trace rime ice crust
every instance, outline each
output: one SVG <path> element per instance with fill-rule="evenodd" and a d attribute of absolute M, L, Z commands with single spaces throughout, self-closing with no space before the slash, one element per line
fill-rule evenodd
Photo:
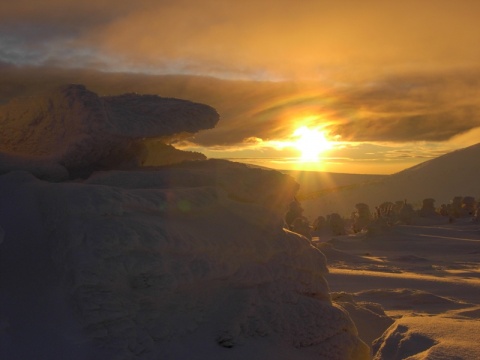
<path fill-rule="evenodd" d="M 181 188 L 202 187 L 213 187 L 221 189 L 227 193 L 229 198 L 240 202 L 256 204 L 267 208 L 283 218 L 286 206 L 297 193 L 299 186 L 292 178 L 276 171 L 249 167 L 244 164 L 230 162 L 225 160 L 211 159 L 206 161 L 185 162 L 157 168 L 153 170 L 121 171 L 107 171 L 94 173 L 91 177 L 84 181 L 89 184 L 105 185 L 128 189 Z"/>
<path fill-rule="evenodd" d="M 195 133 L 203 129 L 213 128 L 220 118 L 216 110 L 206 105 L 178 99 L 164 98 L 152 95 L 128 94 L 103 98 L 88 90 L 82 85 L 67 85 L 40 96 L 23 99 L 17 99 L 0 107 L 0 151 L 13 155 L 36 158 L 42 161 L 50 161 L 61 165 L 70 170 L 86 168 L 110 168 L 125 164 L 139 164 L 145 156 L 142 139 L 173 135 L 185 132 Z"/>
<path fill-rule="evenodd" d="M 216 186 L 209 185 L 201 174 L 208 168 L 214 168 L 218 178 L 239 178 L 253 169 L 227 162 L 181 165 L 183 177 L 190 179 L 188 186 L 159 186 L 152 171 L 151 183 L 141 182 L 135 172 L 114 172 L 103 174 L 116 185 L 99 184 L 85 183 L 48 183 L 24 176 L 13 173 L 3 176 L 3 181 L 15 181 L 20 192 L 24 183 L 36 197 L 48 238 L 49 250 L 76 318 L 88 340 L 112 358 L 165 359 L 191 358 L 196 359 L 264 359 L 269 356 L 279 359 L 369 359 L 369 348 L 359 340 L 355 327 L 347 314 L 332 304 L 324 277 L 327 271 L 325 257 L 305 239 L 282 229 L 278 209 L 296 189 L 296 184 L 286 175 L 277 180 L 278 172 L 254 170 L 248 190 L 242 189 L 239 182 L 218 181 Z M 273 193 L 286 198 L 269 207 L 267 200 Z M 271 184 L 268 194 L 262 194 L 267 184 Z"/>
<path fill-rule="evenodd" d="M 215 188 L 151 190 L 135 189 L 121 190 L 96 186 L 86 186 L 78 192 L 78 202 L 73 210 L 63 204 L 55 204 L 62 214 L 74 213 L 74 218 L 84 219 L 78 228 L 58 226 L 57 262 L 74 281 L 68 283 L 82 323 L 89 335 L 116 351 L 136 354 L 157 353 L 164 356 L 173 351 L 170 343 L 182 339 L 189 345 L 189 338 L 202 337 L 206 343 L 190 347 L 190 356 L 194 358 L 204 350 L 216 346 L 231 349 L 223 358 L 233 358 L 236 348 L 248 347 L 250 340 L 269 337 L 286 343 L 293 348 L 308 348 L 331 359 L 355 358 L 353 354 L 361 348 L 354 326 L 348 316 L 331 304 L 323 274 L 327 271 L 323 255 L 309 246 L 307 241 L 293 234 L 281 231 L 272 214 L 254 205 L 233 202 Z M 62 190 L 71 195 L 72 190 L 67 187 L 56 192 L 55 198 L 62 203 Z M 57 219 L 56 224 L 70 224 L 68 216 Z M 109 198 L 108 202 L 97 200 Z"/>
<path fill-rule="evenodd" d="M 195 133 L 201 130 L 213 128 L 217 124 L 219 117 L 215 109 L 207 105 L 192 102 L 173 98 L 164 98 L 154 95 L 142 95 L 131 93 L 125 95 L 101 97 L 102 102 L 108 117 L 109 131 L 117 136 L 142 138 L 147 137 L 164 136 L 168 136 L 183 132 Z"/>

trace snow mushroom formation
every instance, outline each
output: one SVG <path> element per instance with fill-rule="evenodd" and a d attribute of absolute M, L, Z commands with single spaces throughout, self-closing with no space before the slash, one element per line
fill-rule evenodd
<path fill-rule="evenodd" d="M 164 98 L 153 95 L 130 94 L 102 97 L 88 90 L 82 85 L 66 85 L 38 96 L 16 99 L 0 107 L 0 151 L 7 155 L 24 158 L 36 158 L 36 163 L 53 164 L 62 166 L 72 173 L 88 173 L 96 169 L 102 169 L 141 163 L 146 156 L 143 142 L 145 138 L 167 137 L 184 132 L 193 133 L 203 129 L 213 128 L 219 120 L 216 110 L 206 105 L 178 99 Z"/>
<path fill-rule="evenodd" d="M 0 291 L 0 346 L 2 359 L 37 358 L 81 360 L 98 359 L 300 359 L 363 360 L 370 358 L 370 350 L 358 337 L 357 329 L 346 311 L 332 302 L 324 276 L 328 273 L 325 256 L 306 239 L 282 227 L 284 212 L 299 188 L 291 177 L 277 172 L 219 160 L 204 160 L 153 168 L 93 172 L 88 178 L 61 182 L 47 182 L 26 171 L 13 171 L 0 176 L 0 224 L 1 234 Z M 89 168 L 121 153 L 122 149 L 146 134 L 167 135 L 181 131 L 192 131 L 215 125 L 216 113 L 212 108 L 172 100 L 162 111 L 156 108 L 157 97 L 128 96 L 101 99 L 81 86 L 68 86 L 49 102 L 14 112 L 3 112 L 2 149 L 19 154 L 8 158 L 14 168 L 39 169 L 51 158 L 69 170 L 81 167 Z M 34 117 L 25 115 L 40 107 L 42 116 Z M 9 138 L 6 128 L 14 132 L 16 137 Z"/>

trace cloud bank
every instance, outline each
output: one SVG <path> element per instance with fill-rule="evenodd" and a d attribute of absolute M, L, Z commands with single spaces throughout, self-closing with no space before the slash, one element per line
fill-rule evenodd
<path fill-rule="evenodd" d="M 47 0 L 40 3 L 20 0 L 0 3 L 0 68 L 2 75 L 0 102 L 19 94 L 28 94 L 41 87 L 69 83 L 80 83 L 105 96 L 131 92 L 181 98 L 211 105 L 218 110 L 221 120 L 215 128 L 178 143 L 201 151 L 205 149 L 218 152 L 242 150 L 244 158 L 260 148 L 263 157 L 295 156 L 292 151 L 273 149 L 276 143 L 289 140 L 298 126 L 320 127 L 333 139 L 350 144 L 350 148 L 331 156 L 348 159 L 360 146 L 351 147 L 361 142 L 368 142 L 361 158 L 377 159 L 373 152 L 389 158 L 427 156 L 477 142 L 480 131 L 479 109 L 480 57 L 477 14 L 480 10 L 480 2 L 472 0 L 462 0 L 461 5 L 445 0 L 422 2 L 410 0 L 395 3 L 376 0 L 365 2 L 347 0 L 334 2 L 279 0 L 246 1 L 140 0 L 136 2 L 105 0 Z M 98 73 L 93 71 L 108 71 L 112 74 Z"/>
<path fill-rule="evenodd" d="M 193 145 L 219 149 L 224 148 L 254 147 L 266 142 L 289 139 L 297 127 L 303 126 L 320 127 L 333 139 L 354 142 L 446 142 L 476 132 L 480 127 L 480 71 L 453 71 L 449 73 L 422 75 L 413 74 L 386 78 L 376 83 L 328 88 L 319 82 L 271 82 L 223 80 L 205 77 L 183 76 L 154 76 L 127 74 L 114 74 L 85 71 L 66 71 L 50 69 L 5 68 L 0 69 L 3 81 L 0 90 L 0 99 L 4 101 L 14 97 L 44 90 L 44 87 L 67 83 L 82 83 L 101 95 L 114 95 L 131 92 L 180 98 L 211 105 L 220 113 L 220 121 L 214 129 L 200 132 L 188 141 Z"/>
<path fill-rule="evenodd" d="M 57 64 L 121 70 L 148 71 L 155 73 L 184 73 L 262 79 L 313 78 L 331 81 L 364 80 L 375 75 L 414 71 L 437 71 L 479 64 L 480 56 L 477 14 L 480 10 L 480 3 L 473 0 L 462 0 L 461 5 L 449 1 L 421 2 L 410 0 L 395 3 L 376 0 L 365 2 L 347 0 L 334 2 L 306 0 L 301 3 L 291 0 L 236 1 L 142 0 L 135 2 L 120 0 L 72 1 L 48 0 L 37 3 L 25 0 L 0 3 L 0 60 L 21 64 Z"/>

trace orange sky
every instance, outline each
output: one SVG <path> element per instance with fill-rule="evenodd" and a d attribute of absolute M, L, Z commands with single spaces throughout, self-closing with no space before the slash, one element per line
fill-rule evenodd
<path fill-rule="evenodd" d="M 274 141 L 289 141 L 296 127 L 303 125 L 323 128 L 337 145 L 322 156 L 317 168 L 334 171 L 390 173 L 450 150 L 478 142 L 480 122 L 480 47 L 479 2 L 465 0 L 391 1 L 251 0 L 242 1 L 146 0 L 135 1 L 103 0 L 90 1 L 48 0 L 39 2 L 17 0 L 0 2 L 0 68 L 7 69 L 9 65 L 23 66 L 80 68 L 141 74 L 178 74 L 211 76 L 223 79 L 243 81 L 222 82 L 219 88 L 227 91 L 207 89 L 204 94 L 187 86 L 180 95 L 178 89 L 162 92 L 164 96 L 185 96 L 197 101 L 206 101 L 219 110 L 222 119 L 217 128 L 197 135 L 189 146 L 212 156 L 258 159 L 277 159 L 271 165 L 290 166 L 289 158 L 299 156 L 296 149 L 271 147 Z M 279 85 L 281 81 L 290 81 L 289 85 Z"/>

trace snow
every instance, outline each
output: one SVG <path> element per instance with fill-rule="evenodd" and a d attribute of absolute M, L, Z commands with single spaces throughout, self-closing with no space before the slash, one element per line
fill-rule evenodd
<path fill-rule="evenodd" d="M 12 171 L 21 170 L 27 171 L 38 178 L 53 181 L 62 181 L 68 179 L 69 173 L 65 167 L 51 160 L 42 158 L 15 154 L 15 155 L 3 153 L 0 152 L 0 174 L 4 174 Z"/>
<path fill-rule="evenodd" d="M 240 198 L 242 190 L 222 185 L 221 175 L 216 186 L 208 186 L 199 175 L 207 164 L 182 165 L 182 178 L 189 179 L 188 186 L 166 187 L 155 179 L 156 171 L 151 172 L 153 179 L 149 184 L 137 182 L 144 174 L 111 171 L 107 177 L 116 186 L 83 182 L 51 183 L 39 180 L 24 172 L 12 172 L 0 178 L 1 197 L 10 201 L 2 202 L 2 227 L 6 230 L 2 253 L 9 261 L 2 263 L 4 297 L 2 301 L 2 322 L 5 326 L 6 340 L 2 347 L 3 356 L 10 359 L 18 355 L 19 342 L 36 344 L 35 353 L 55 359 L 55 352 L 80 347 L 83 353 L 90 352 L 92 358 L 103 356 L 125 358 L 195 358 L 263 358 L 266 353 L 280 359 L 297 358 L 368 359 L 368 347 L 358 339 L 355 326 L 344 310 L 332 305 L 324 275 L 328 272 L 323 254 L 302 237 L 282 229 L 282 219 L 275 206 L 268 208 L 260 194 L 267 184 L 276 184 L 277 172 L 252 170 L 258 176 L 249 189 L 249 198 Z M 252 171 L 245 166 L 223 162 L 214 164 L 218 174 L 225 172 L 233 176 Z M 290 178 L 284 177 L 286 181 L 270 188 L 271 193 L 292 195 L 297 190 Z M 25 314 L 19 314 L 18 300 L 33 313 L 37 308 L 40 313 L 30 314 L 35 331 L 21 321 Z M 47 348 L 41 334 L 48 335 L 52 342 Z M 89 181 L 106 180 L 107 174 L 100 174 Z M 21 283 L 28 298 L 16 293 Z"/>
<path fill-rule="evenodd" d="M 347 310 L 355 323 L 362 341 L 370 345 L 373 359 L 480 359 L 480 328 L 479 324 L 480 304 L 480 223 L 473 216 L 451 219 L 437 215 L 424 215 L 421 210 L 410 224 L 387 225 L 379 220 L 361 232 L 335 236 L 327 228 L 315 233 L 314 243 L 326 256 L 329 273 L 325 276 L 330 288 L 333 301 Z M 350 174 L 343 181 L 352 181 L 348 187 L 342 187 L 342 175 L 336 174 L 339 187 L 330 180 L 318 184 L 316 192 L 310 189 L 310 195 L 302 203 L 304 214 L 311 220 L 336 212 L 348 219 L 358 203 L 366 203 L 371 209 L 387 201 L 407 201 L 419 211 L 425 199 L 435 199 L 437 208 L 443 203 L 451 204 L 456 196 L 474 196 L 478 202 L 480 196 L 478 188 L 480 143 L 437 158 L 397 174 L 354 184 Z M 305 180 L 310 187 L 310 176 L 297 175 L 300 186 Z"/>
<path fill-rule="evenodd" d="M 334 301 L 347 309 L 355 323 L 363 340 L 372 346 L 373 359 L 476 359 L 480 357 L 478 345 L 480 338 L 479 318 L 480 312 L 480 271 L 479 267 L 480 225 L 469 218 L 459 220 L 452 224 L 407 226 L 397 225 L 388 233 L 369 235 L 365 233 L 336 237 L 332 240 L 316 244 L 327 257 L 329 273 L 326 277 L 331 289 Z M 368 314 L 373 303 L 376 316 Z"/>
<path fill-rule="evenodd" d="M 121 150 L 132 156 L 139 155 L 130 145 L 151 128 L 156 136 L 173 133 L 171 122 L 162 122 L 173 113 L 181 114 L 173 132 L 202 128 L 214 118 L 200 116 L 196 124 L 189 105 L 166 101 L 163 110 L 153 105 L 159 98 L 127 95 L 119 105 L 117 99 L 103 99 L 81 87 L 69 87 L 68 94 L 80 92 L 83 96 L 57 96 L 41 105 L 45 116 L 32 124 L 32 117 L 22 116 L 36 107 L 17 107 L 18 123 L 9 115 L 0 122 L 0 134 L 12 146 L 0 156 L 0 353 L 2 359 L 294 359 L 418 359 L 478 359 L 480 335 L 480 224 L 469 216 L 450 222 L 442 217 L 416 219 L 415 223 L 371 226 L 368 231 L 335 236 L 324 229 L 311 240 L 283 228 L 283 216 L 300 186 L 290 177 L 282 173 L 219 160 L 188 161 L 159 167 L 121 167 L 110 156 L 96 156 Z M 439 198 L 475 194 L 478 167 L 472 166 L 480 146 L 474 146 L 362 187 L 360 200 L 358 190 L 347 189 L 301 203 L 309 219 L 343 209 L 351 211 L 360 201 L 372 207 L 405 194 L 397 189 L 412 189 L 407 198 Z M 125 141 L 97 143 L 96 132 L 90 132 L 92 105 L 85 106 L 80 99 L 89 99 L 102 105 L 111 116 L 102 117 L 105 139 L 132 136 Z M 90 171 L 80 178 L 71 175 L 83 161 Z M 431 179 L 440 179 L 449 187 L 430 186 Z M 109 165 L 101 171 L 93 171 L 100 160 Z M 43 131 L 45 123 L 53 128 Z"/>
<path fill-rule="evenodd" d="M 117 167 L 129 167 L 140 164 L 148 158 L 148 151 L 144 143 L 145 138 L 171 137 L 181 133 L 195 133 L 200 130 L 212 128 L 220 120 L 216 110 L 206 105 L 178 99 L 162 98 L 152 95 L 126 94 L 118 96 L 102 97 L 88 90 L 82 85 L 66 85 L 41 95 L 16 99 L 0 107 L 0 151 L 15 156 L 34 157 L 54 168 L 60 166 L 67 168 L 73 174 L 87 172 L 97 169 Z"/>
<path fill-rule="evenodd" d="M 386 331 L 383 336 L 375 342 L 374 347 L 376 354 L 375 359 L 390 359 L 394 360 L 401 359 L 474 359 L 479 358 L 480 354 L 478 344 L 471 341 L 480 339 L 480 333 L 478 320 L 469 319 L 464 317 L 460 317 L 453 314 L 447 314 L 443 316 L 436 316 L 434 321 L 430 321 L 430 316 L 406 316 L 399 320 Z"/>
<path fill-rule="evenodd" d="M 70 85 L 40 97 L 14 102 L 3 107 L 0 130 L 2 142 L 0 189 L 1 269 L 0 325 L 2 358 L 95 359 L 113 358 L 166 359 L 190 358 L 261 359 L 271 355 L 279 359 L 301 358 L 368 359 L 368 348 L 359 338 L 355 326 L 345 310 L 332 304 L 324 275 L 328 272 L 323 254 L 298 234 L 283 230 L 283 209 L 299 188 L 291 178 L 274 171 L 256 169 L 223 161 L 196 161 L 157 168 L 138 168 L 138 160 L 126 170 L 112 170 L 141 155 L 143 137 L 166 137 L 211 127 L 219 120 L 216 112 L 207 106 L 179 100 L 131 94 L 102 98 L 78 85 Z M 74 177 L 79 168 L 87 168 L 84 180 Z M 178 157 L 178 152 L 169 150 L 164 157 Z M 110 171 L 93 172 L 98 166 Z"/>

